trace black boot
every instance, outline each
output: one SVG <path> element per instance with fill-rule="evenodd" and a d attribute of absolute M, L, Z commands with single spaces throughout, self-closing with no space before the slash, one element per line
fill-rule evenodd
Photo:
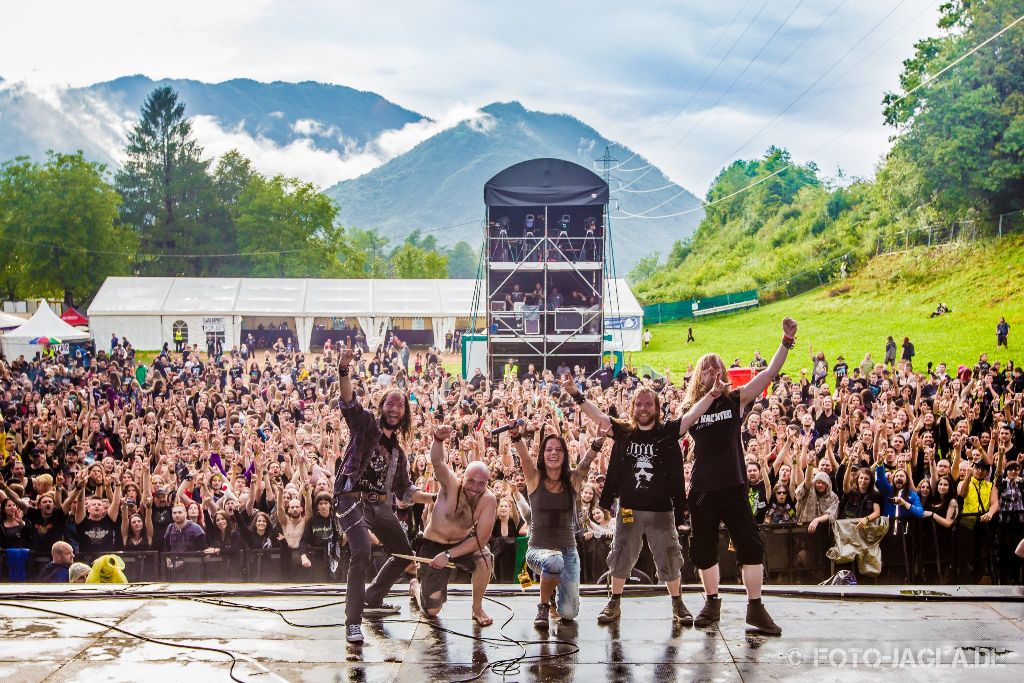
<path fill-rule="evenodd" d="M 693 626 L 694 620 L 692 615 L 683 603 L 681 596 L 672 596 L 672 603 L 673 620 L 676 624 L 688 627 Z"/>
<path fill-rule="evenodd" d="M 694 620 L 693 625 L 699 628 L 703 628 L 711 626 L 718 623 L 720 619 L 721 607 L 721 600 L 717 597 L 706 599 L 705 604 Z"/>
<path fill-rule="evenodd" d="M 746 618 L 746 623 L 751 626 L 755 630 L 766 635 L 779 636 L 782 634 L 782 630 L 772 619 L 763 605 L 760 600 L 748 602 Z"/>
<path fill-rule="evenodd" d="M 547 630 L 549 626 L 549 604 L 545 603 L 538 603 L 538 611 L 534 621 L 535 628 Z"/>
<path fill-rule="evenodd" d="M 605 607 L 598 615 L 597 620 L 599 624 L 607 624 L 618 620 L 621 614 L 620 603 L 620 595 L 613 595 Z"/>

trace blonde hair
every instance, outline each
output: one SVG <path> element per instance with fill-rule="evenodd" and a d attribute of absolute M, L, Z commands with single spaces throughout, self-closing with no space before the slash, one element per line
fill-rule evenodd
<path fill-rule="evenodd" d="M 712 385 L 706 385 L 703 378 L 705 371 L 710 364 L 715 364 L 717 369 L 723 370 L 722 381 L 729 382 L 724 370 L 725 365 L 721 357 L 715 353 L 707 353 L 699 358 L 696 363 L 682 403 L 683 410 L 687 410 L 699 401 L 712 389 Z"/>
<path fill-rule="evenodd" d="M 518 507 L 512 497 L 504 496 L 498 500 L 498 505 L 505 501 L 510 507 L 510 519 L 518 530 L 521 524 Z"/>

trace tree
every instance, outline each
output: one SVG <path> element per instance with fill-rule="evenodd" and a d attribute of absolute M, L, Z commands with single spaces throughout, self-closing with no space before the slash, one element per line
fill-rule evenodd
<path fill-rule="evenodd" d="M 387 278 L 389 274 L 389 262 L 390 258 L 388 248 L 390 240 L 379 234 L 375 229 L 367 230 L 351 227 L 345 230 L 345 236 L 339 254 L 345 277 L 354 278 Z"/>
<path fill-rule="evenodd" d="M 20 258 L 24 276 L 31 285 L 31 295 L 60 290 L 69 306 L 93 295 L 106 277 L 128 273 L 137 242 L 133 233 L 117 222 L 120 196 L 105 180 L 105 167 L 101 164 L 86 161 L 82 153 L 64 154 L 49 152 L 47 162 L 41 166 L 21 159 L 4 166 L 0 192 L 5 194 L 5 221 L 11 231 L 21 235 Z"/>
<path fill-rule="evenodd" d="M 236 150 L 228 150 L 217 162 L 212 175 L 213 188 L 215 195 L 215 201 L 210 213 L 210 224 L 220 235 L 220 244 L 225 254 L 234 254 L 239 252 L 236 226 L 234 220 L 235 212 L 240 196 L 257 174 L 253 168 L 250 160 Z M 244 275 L 248 260 L 244 257 L 226 257 L 218 259 L 207 259 L 207 274 L 225 276 Z"/>
<path fill-rule="evenodd" d="M 999 213 L 1024 208 L 1024 33 L 1017 26 L 916 91 L 909 91 L 934 77 L 942 69 L 1019 16 L 1020 0 L 991 0 L 987 2 L 949 0 L 940 7 L 941 15 L 938 25 L 943 35 L 916 42 L 914 56 L 906 61 L 900 79 L 901 92 L 888 92 L 883 99 L 885 121 L 898 130 L 894 149 L 918 168 L 927 194 L 939 208 L 958 216 L 975 209 Z"/>
<path fill-rule="evenodd" d="M 447 277 L 448 257 L 435 251 L 426 251 L 407 242 L 398 248 L 392 257 L 392 271 L 393 277 L 403 279 L 441 279 Z"/>
<path fill-rule="evenodd" d="M 448 262 L 446 275 L 450 278 L 476 278 L 480 259 L 479 250 L 474 250 L 466 241 L 459 241 L 447 251 Z"/>
<path fill-rule="evenodd" d="M 336 206 L 312 184 L 279 175 L 268 179 L 256 173 L 239 196 L 233 213 L 239 247 L 248 254 L 249 272 L 257 276 L 290 277 L 336 277 L 343 270 L 336 254 L 344 247 L 345 231 L 334 223 L 337 212 Z"/>
<path fill-rule="evenodd" d="M 19 299 L 26 288 L 27 281 L 27 256 L 31 256 L 31 246 L 27 244 L 29 232 L 22 223 L 24 203 L 29 196 L 35 167 L 27 157 L 19 157 L 0 166 L 0 240 L 4 254 L 0 261 L 0 290 L 8 300 Z"/>
<path fill-rule="evenodd" d="M 124 167 L 116 176 L 116 186 L 123 199 L 121 220 L 137 232 L 143 257 L 139 265 L 142 272 L 166 274 L 169 268 L 174 274 L 205 275 L 211 268 L 211 261 L 192 257 L 206 253 L 223 253 L 231 244 L 230 236 L 217 229 L 213 218 L 216 196 L 211 180 L 207 173 L 209 162 L 202 159 L 202 150 L 193 136 L 190 122 L 185 117 L 185 106 L 170 86 L 154 89 L 143 105 L 141 118 L 129 135 Z M 173 260 L 159 257 L 179 256 Z"/>
<path fill-rule="evenodd" d="M 656 252 L 654 252 L 640 260 L 627 275 L 627 281 L 630 285 L 634 285 L 654 275 L 658 268 L 660 255 Z"/>
<path fill-rule="evenodd" d="M 675 241 L 669 254 L 666 265 L 667 268 L 675 268 L 682 264 L 692 251 L 693 236 L 691 235 L 679 240 Z"/>

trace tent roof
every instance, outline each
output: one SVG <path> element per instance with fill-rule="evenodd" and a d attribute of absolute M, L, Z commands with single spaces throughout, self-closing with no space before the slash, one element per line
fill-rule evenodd
<path fill-rule="evenodd" d="M 56 315 L 45 301 L 40 301 L 40 305 L 33 316 L 17 328 L 6 333 L 5 336 L 7 340 L 28 339 L 45 336 L 58 338 L 64 341 L 79 341 L 89 339 L 89 334 L 78 330 L 62 320 Z"/>
<path fill-rule="evenodd" d="M 467 317 L 472 316 L 476 279 L 430 279 L 420 280 L 221 278 L 142 278 L 110 277 L 105 281 L 88 309 L 88 316 L 169 315 L 234 315 L 249 316 L 268 315 L 314 317 L 385 315 L 396 317 Z M 605 310 L 608 315 L 642 315 L 643 311 L 624 279 L 606 282 Z M 484 316 L 482 307 L 477 314 Z"/>
<path fill-rule="evenodd" d="M 84 326 L 88 325 L 88 319 L 73 307 L 68 306 L 61 315 L 60 319 L 73 326 Z"/>
<path fill-rule="evenodd" d="M 1 312 L 0 313 L 0 330 L 14 329 L 20 326 L 26 322 L 26 319 L 21 317 Z"/>
<path fill-rule="evenodd" d="M 607 183 L 592 171 L 577 164 L 560 159 L 542 158 L 519 163 L 505 169 L 491 178 L 484 186 L 484 201 L 487 206 L 583 206 L 608 204 L 609 190 Z"/>

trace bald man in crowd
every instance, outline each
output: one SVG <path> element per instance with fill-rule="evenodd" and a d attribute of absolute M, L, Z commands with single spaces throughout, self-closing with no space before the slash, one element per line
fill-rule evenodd
<path fill-rule="evenodd" d="M 62 541 L 57 541 L 52 545 L 51 552 L 51 561 L 42 570 L 39 576 L 39 581 L 49 583 L 69 583 L 69 570 L 74 560 L 74 552 L 72 546 L 66 542 Z"/>
<path fill-rule="evenodd" d="M 492 572 L 493 560 L 488 547 L 496 516 L 497 499 L 489 489 L 490 471 L 484 463 L 478 461 L 468 464 L 461 481 L 445 460 L 445 443 L 452 437 L 452 428 L 446 424 L 435 428 L 430 455 L 435 476 L 440 488 L 419 551 L 423 558 L 432 558 L 430 563 L 418 565 L 418 577 L 410 582 L 410 591 L 421 610 L 430 616 L 437 616 L 446 600 L 450 569 L 446 565 L 452 563 L 472 574 L 472 618 L 483 627 L 494 622 L 483 609 L 482 600 Z"/>

